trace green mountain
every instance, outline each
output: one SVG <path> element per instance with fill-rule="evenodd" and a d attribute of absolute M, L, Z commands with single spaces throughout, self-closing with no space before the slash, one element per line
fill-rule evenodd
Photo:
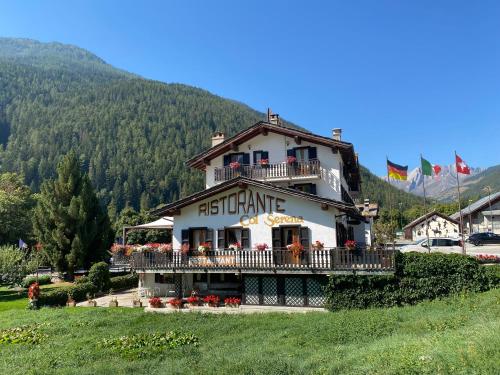
<path fill-rule="evenodd" d="M 487 195 L 484 190 L 485 186 L 490 186 L 493 192 L 500 191 L 500 165 L 496 165 L 485 170 L 476 175 L 470 177 L 465 180 L 463 184 L 464 197 L 468 198 L 481 197 Z"/>
<path fill-rule="evenodd" d="M 168 84 L 145 79 L 112 67 L 96 56 L 77 47 L 54 43 L 41 43 L 33 40 L 0 38 L 0 162 L 2 171 L 14 171 L 22 173 L 27 184 L 36 192 L 44 179 L 54 177 L 56 165 L 62 155 L 73 149 L 80 157 L 83 169 L 89 174 L 101 201 L 119 211 L 128 204 L 136 208 L 148 209 L 204 188 L 202 175 L 185 167 L 184 161 L 209 146 L 212 133 L 219 130 L 231 135 L 264 118 L 262 114 L 241 103 L 222 98 L 200 89 L 180 84 Z M 363 168 L 363 193 L 373 201 L 385 202 L 388 185 Z M 393 188 L 396 202 L 419 202 L 416 197 Z"/>

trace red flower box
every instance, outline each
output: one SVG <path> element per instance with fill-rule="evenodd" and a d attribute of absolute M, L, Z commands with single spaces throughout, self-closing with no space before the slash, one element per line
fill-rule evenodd
<path fill-rule="evenodd" d="M 216 307 L 219 305 L 220 301 L 220 297 L 215 295 L 209 295 L 203 298 L 204 303 L 208 304 L 209 306 Z"/>
<path fill-rule="evenodd" d="M 162 303 L 161 298 L 157 297 L 154 297 L 149 299 L 149 303 L 152 308 L 160 308 L 162 307 Z"/>

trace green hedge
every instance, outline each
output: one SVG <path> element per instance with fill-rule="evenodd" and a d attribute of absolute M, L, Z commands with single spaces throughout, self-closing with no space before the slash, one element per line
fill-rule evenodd
<path fill-rule="evenodd" d="M 90 282 L 84 283 L 76 284 L 72 286 L 59 288 L 51 291 L 45 292 L 42 290 L 40 295 L 39 302 L 39 306 L 64 306 L 68 299 L 68 294 L 71 294 L 73 299 L 78 302 L 86 299 L 87 293 L 93 294 L 97 292 L 97 288 Z"/>
<path fill-rule="evenodd" d="M 21 286 L 24 288 L 28 288 L 31 284 L 36 282 L 37 280 L 36 276 L 28 276 L 22 281 Z M 51 283 L 51 276 L 49 275 L 42 275 L 38 277 L 38 281 L 39 285 L 46 285 Z"/>
<path fill-rule="evenodd" d="M 484 291 L 499 285 L 499 271 L 492 267 L 481 266 L 474 258 L 458 254 L 427 253 L 396 253 L 396 271 L 394 275 L 384 276 L 331 275 L 325 290 L 327 301 L 326 306 L 331 310 L 351 308 L 386 307 L 417 303 L 421 301 L 434 299 L 467 291 L 476 292 Z"/>
<path fill-rule="evenodd" d="M 133 288 L 138 286 L 138 275 L 134 273 L 133 273 L 121 276 L 117 276 L 110 279 L 110 288 L 114 290 L 114 291 L 122 289 L 126 289 Z"/>
<path fill-rule="evenodd" d="M 106 291 L 109 289 L 110 281 L 110 276 L 109 267 L 106 262 L 99 262 L 92 265 L 89 272 L 88 277 L 88 281 L 94 285 L 95 285 L 98 291 Z"/>

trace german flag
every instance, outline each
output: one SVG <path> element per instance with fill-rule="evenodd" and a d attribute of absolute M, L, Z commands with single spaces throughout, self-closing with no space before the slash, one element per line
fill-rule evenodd
<path fill-rule="evenodd" d="M 388 160 L 387 161 L 387 166 L 388 174 L 389 178 L 393 177 L 391 178 L 398 180 L 407 180 L 407 174 L 408 166 L 403 166 L 393 163 Z"/>

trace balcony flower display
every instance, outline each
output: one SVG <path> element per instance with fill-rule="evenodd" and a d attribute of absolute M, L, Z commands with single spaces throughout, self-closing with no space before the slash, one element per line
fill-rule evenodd
<path fill-rule="evenodd" d="M 170 306 L 176 309 L 180 309 L 181 308 L 183 303 L 182 299 L 176 298 L 172 298 L 174 299 L 170 299 L 168 303 L 169 303 Z"/>
<path fill-rule="evenodd" d="M 264 251 L 268 249 L 269 248 L 267 244 L 265 243 L 259 243 L 255 245 L 256 250 L 259 251 Z"/>
<path fill-rule="evenodd" d="M 324 243 L 317 240 L 312 244 L 312 248 L 315 250 L 323 250 L 324 248 Z"/>
<path fill-rule="evenodd" d="M 233 162 L 232 161 L 229 165 L 231 169 L 235 170 L 240 168 L 241 166 L 241 164 L 237 161 Z"/>
<path fill-rule="evenodd" d="M 259 161 L 259 165 L 262 166 L 268 166 L 269 164 L 269 159 L 260 159 Z"/>
<path fill-rule="evenodd" d="M 228 297 L 224 299 L 224 304 L 228 307 L 238 307 L 241 303 L 241 299 L 237 297 Z"/>
<path fill-rule="evenodd" d="M 292 252 L 293 256 L 297 257 L 298 256 L 304 251 L 304 246 L 299 242 L 294 242 L 294 243 L 287 245 L 287 249 Z"/>
<path fill-rule="evenodd" d="M 155 308 L 160 308 L 162 307 L 162 303 L 161 298 L 157 297 L 154 297 L 149 299 L 149 303 L 150 307 Z"/>
<path fill-rule="evenodd" d="M 110 251 L 112 255 L 119 255 L 128 256 L 133 252 L 134 248 L 133 246 L 129 245 L 125 245 L 114 243 L 111 247 Z"/>
<path fill-rule="evenodd" d="M 198 251 L 203 254 L 205 254 L 209 251 L 211 250 L 211 243 L 207 242 L 203 242 L 205 243 L 201 243 L 198 247 Z"/>
<path fill-rule="evenodd" d="M 158 251 L 162 253 L 169 253 L 173 251 L 173 247 L 171 243 L 167 243 L 169 244 L 162 244 L 158 247 Z"/>
<path fill-rule="evenodd" d="M 204 296 L 203 300 L 205 304 L 211 307 L 216 307 L 219 305 L 220 301 L 220 297 L 216 295 L 209 295 L 205 297 Z"/>
<path fill-rule="evenodd" d="M 200 298 L 199 297 L 195 295 L 192 295 L 186 299 L 187 303 L 191 306 L 198 306 L 200 302 Z"/>
<path fill-rule="evenodd" d="M 297 160 L 295 156 L 288 156 L 287 159 L 287 163 L 290 165 L 296 162 L 296 160 Z"/>
<path fill-rule="evenodd" d="M 228 246 L 228 249 L 231 250 L 241 250 L 241 244 L 240 242 L 236 242 Z"/>
<path fill-rule="evenodd" d="M 355 250 L 357 245 L 356 241 L 352 240 L 346 240 L 344 244 L 347 249 L 350 250 Z"/>

